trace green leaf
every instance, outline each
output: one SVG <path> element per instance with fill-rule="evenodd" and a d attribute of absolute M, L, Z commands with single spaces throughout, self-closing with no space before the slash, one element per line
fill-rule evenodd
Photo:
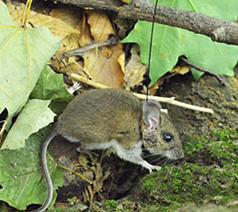
<path fill-rule="evenodd" d="M 46 182 L 42 178 L 39 159 L 40 145 L 45 138 L 47 134 L 45 129 L 37 133 L 32 135 L 28 140 L 25 147 L 17 150 L 2 150 L 0 156 L 0 200 L 7 202 L 11 206 L 16 208 L 20 210 L 26 210 L 27 205 L 34 204 L 42 204 L 47 196 Z M 63 175 L 61 170 L 56 167 L 56 163 L 51 159 L 53 158 L 48 158 L 49 167 L 54 184 L 54 190 L 63 185 Z"/>
<path fill-rule="evenodd" d="M 236 0 L 229 0 L 229 5 L 226 0 L 175 0 L 159 0 L 159 4 L 162 6 L 171 7 L 186 11 L 198 12 L 212 17 L 229 21 L 236 21 L 237 17 L 237 13 L 238 5 Z M 155 2 L 155 0 L 150 1 Z"/>
<path fill-rule="evenodd" d="M 185 37 L 186 35 L 186 45 L 183 46 L 183 50 L 182 55 L 186 55 L 190 62 L 206 69 L 213 73 L 230 76 L 234 75 L 233 69 L 237 62 L 238 58 L 238 47 L 236 46 L 228 45 L 211 41 L 206 36 L 200 35 L 195 34 L 191 32 L 186 32 Z"/>
<path fill-rule="evenodd" d="M 29 137 L 32 134 L 38 131 L 42 128 L 46 126 L 50 123 L 54 121 L 54 117 L 55 115 L 48 107 L 50 101 L 41 100 L 35 99 L 31 99 L 33 100 L 29 100 L 22 110 L 13 126 L 7 135 L 6 139 L 5 139 L 1 149 L 16 149 L 21 148 L 25 146 L 25 142 Z"/>
<path fill-rule="evenodd" d="M 238 47 L 236 46 L 213 42 L 206 36 L 196 34 L 192 32 L 160 24 L 155 24 L 152 51 L 150 77 L 152 81 L 151 84 L 154 84 L 159 78 L 172 69 L 177 62 L 179 56 L 184 55 L 189 59 L 191 63 L 209 70 L 214 73 L 219 74 L 223 74 L 229 76 L 233 76 L 233 67 L 236 65 L 238 57 Z M 209 0 L 205 1 L 199 0 L 191 0 L 187 1 L 181 0 L 159 0 L 159 5 L 174 8 L 196 12 L 201 12 L 205 14 L 231 21 L 231 20 L 236 21 L 238 4 L 236 0 L 229 1 L 229 5 L 226 1 L 214 0 Z M 143 21 L 138 21 L 134 28 L 124 40 L 124 42 L 131 42 L 138 43 L 140 47 L 142 63 L 148 64 L 149 47 L 150 39 L 151 23 Z M 223 11 L 230 11 L 228 13 Z"/>
<path fill-rule="evenodd" d="M 13 26 L 15 25 L 11 18 L 9 13 L 7 12 L 8 10 L 7 6 L 1 1 L 0 2 L 0 25 L 9 25 L 10 26 L 12 25 Z M 0 30 L 2 27 L 0 26 Z"/>
<path fill-rule="evenodd" d="M 50 99 L 60 101 L 69 101 L 73 96 L 68 93 L 66 89 L 65 85 L 63 81 L 63 77 L 62 74 L 56 74 L 49 66 L 45 66 L 45 67 L 40 76 L 33 91 L 32 92 L 30 98 L 44 99 L 45 100 Z"/>
<path fill-rule="evenodd" d="M 201 72 L 196 70 L 197 69 L 191 68 L 191 71 L 194 79 L 197 80 L 202 76 L 203 76 L 204 73 Z"/>
<path fill-rule="evenodd" d="M 6 6 L 1 1 L 0 6 L 0 31 L 1 29 L 0 38 L 0 70 L 1 68 L 0 77 L 0 112 L 6 107 L 9 112 L 9 116 L 12 116 L 22 108 L 26 102 L 35 85 L 42 70 L 47 62 L 57 49 L 59 46 L 59 39 L 52 35 L 47 28 L 31 28 L 27 29 L 19 27 L 13 25 Z"/>

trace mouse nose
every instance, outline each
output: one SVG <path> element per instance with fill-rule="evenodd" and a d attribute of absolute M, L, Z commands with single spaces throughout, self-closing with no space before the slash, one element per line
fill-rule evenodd
<path fill-rule="evenodd" d="M 182 149 L 180 148 L 175 147 L 175 148 L 172 149 L 167 151 L 165 155 L 166 155 L 167 158 L 174 160 L 176 160 L 184 158 L 184 153 Z"/>

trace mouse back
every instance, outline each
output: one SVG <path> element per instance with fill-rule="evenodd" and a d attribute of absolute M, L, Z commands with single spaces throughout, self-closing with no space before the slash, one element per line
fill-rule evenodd
<path fill-rule="evenodd" d="M 116 140 L 123 143 L 122 145 L 126 148 L 130 148 L 136 142 L 140 140 L 140 125 L 139 121 L 141 118 L 141 103 L 138 98 L 129 92 L 121 89 L 104 89 L 100 90 L 91 90 L 77 96 L 68 104 L 64 111 L 59 117 L 56 127 L 57 133 L 71 141 L 79 142 L 83 145 L 85 144 L 93 146 L 93 143 L 104 143 L 112 140 Z"/>

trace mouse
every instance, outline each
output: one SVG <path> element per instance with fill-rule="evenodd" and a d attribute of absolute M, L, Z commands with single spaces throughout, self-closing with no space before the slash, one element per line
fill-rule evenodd
<path fill-rule="evenodd" d="M 112 149 L 119 158 L 141 166 L 149 171 L 155 170 L 159 171 L 162 167 L 151 164 L 142 158 L 142 153 L 143 149 L 147 150 L 150 154 L 162 156 L 172 160 L 184 158 L 184 154 L 179 134 L 167 114 L 160 111 L 161 107 L 160 103 L 154 100 L 142 101 L 130 92 L 122 89 L 109 88 L 107 89 L 98 89 L 90 90 L 76 96 L 66 107 L 61 115 L 59 115 L 58 119 L 54 126 L 52 131 L 43 143 L 41 149 L 41 163 L 43 174 L 47 184 L 48 191 L 48 195 L 42 206 L 34 211 L 37 212 L 43 212 L 48 208 L 52 200 L 53 194 L 53 186 L 47 164 L 47 149 L 50 142 L 57 134 L 72 142 L 78 142 L 80 145 L 80 149 L 91 150 L 99 150 Z"/>

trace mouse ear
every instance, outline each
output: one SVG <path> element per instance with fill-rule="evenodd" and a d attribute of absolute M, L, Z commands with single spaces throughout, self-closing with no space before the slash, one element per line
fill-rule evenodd
<path fill-rule="evenodd" d="M 150 100 L 143 103 L 143 120 L 144 122 L 147 126 L 150 131 L 152 131 L 159 127 L 160 123 L 160 113 L 161 105 L 156 101 L 155 101 Z"/>

